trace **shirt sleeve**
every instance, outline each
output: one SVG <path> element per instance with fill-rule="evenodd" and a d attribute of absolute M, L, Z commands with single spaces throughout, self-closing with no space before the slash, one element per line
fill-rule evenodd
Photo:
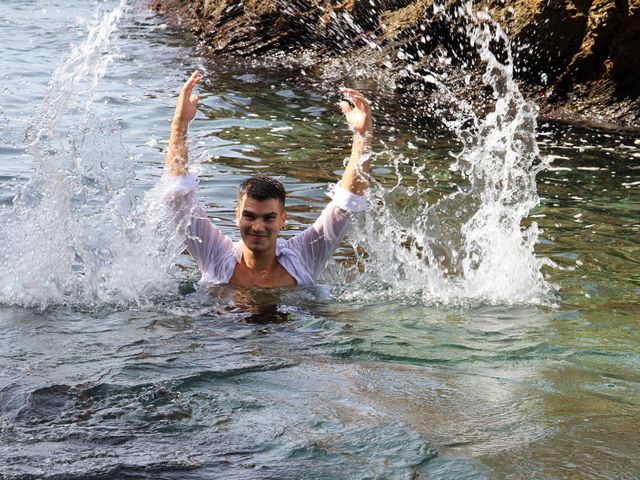
<path fill-rule="evenodd" d="M 235 254 L 232 240 L 213 225 L 207 216 L 206 212 L 198 202 L 196 196 L 197 181 L 192 176 L 165 177 L 167 184 L 165 198 L 172 211 L 179 230 L 184 239 L 184 243 L 203 275 L 202 281 L 212 281 L 216 283 L 223 283 L 228 281 L 228 268 L 230 261 L 234 260 Z"/>
<path fill-rule="evenodd" d="M 319 217 L 312 225 L 296 236 L 286 242 L 286 248 L 290 249 L 298 258 L 299 262 L 304 265 L 310 277 L 315 281 L 322 272 L 327 262 L 332 256 L 335 250 L 344 237 L 348 230 L 352 214 L 366 209 L 367 203 L 363 197 L 350 193 L 337 184 L 333 192 L 333 199 L 324 209 Z"/>

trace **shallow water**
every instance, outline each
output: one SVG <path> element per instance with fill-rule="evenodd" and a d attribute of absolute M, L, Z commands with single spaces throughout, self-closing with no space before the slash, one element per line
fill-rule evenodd
<path fill-rule="evenodd" d="M 118 2 L 10 2 L 0 4 L 3 77 L 0 83 L 0 197 L 3 219 L 11 218 L 15 192 L 43 192 L 26 184 L 49 163 L 74 172 L 73 151 L 82 159 L 79 177 L 92 180 L 108 177 L 111 189 L 97 185 L 92 199 L 83 188 L 67 197 L 72 207 L 60 223 L 48 214 L 50 238 L 29 236 L 30 229 L 12 230 L 12 248 L 3 247 L 2 255 L 42 263 L 42 269 L 0 278 L 4 305 L 0 307 L 0 478 L 640 478 L 640 355 L 639 263 L 640 137 L 540 122 L 537 137 L 540 153 L 552 162 L 537 178 L 540 203 L 523 222 L 541 227 L 535 253 L 557 265 L 541 267 L 551 290 L 522 301 L 483 301 L 473 296 L 429 299 L 421 292 L 354 273 L 352 245 L 344 243 L 322 287 L 257 293 L 224 288 L 187 293 L 197 273 L 188 255 L 178 258 L 179 268 L 154 273 L 159 289 L 86 282 L 77 270 L 47 272 L 45 261 L 71 237 L 64 230 L 79 225 L 85 239 L 87 211 L 126 230 L 116 219 L 127 215 L 159 179 L 176 89 L 194 66 L 205 72 L 200 114 L 192 125 L 192 156 L 199 166 L 200 196 L 209 213 L 232 236 L 235 187 L 249 173 L 264 170 L 281 178 L 291 193 L 289 235 L 313 220 L 324 204 L 327 184 L 336 180 L 349 147 L 349 136 L 335 107 L 332 81 L 283 58 L 230 61 L 199 54 L 192 40 L 170 30 L 135 1 L 126 6 L 103 52 L 87 57 L 106 72 L 95 81 L 78 77 L 69 104 L 51 96 L 45 105 L 62 105 L 61 136 L 39 142 L 48 149 L 38 157 L 24 136 L 37 119 L 52 76 L 70 56 L 70 41 L 81 45 L 96 13 L 118 11 Z M 418 121 L 389 94 L 376 95 L 377 156 L 373 173 L 384 192 L 392 190 L 402 172 L 402 183 L 387 200 L 402 212 L 465 188 L 466 181 L 450 167 L 461 145 L 453 134 L 423 118 Z M 35 195 L 24 204 L 27 218 L 38 218 L 28 205 L 58 205 Z M 143 259 L 118 279 L 156 265 Z M 108 211 L 122 214 L 101 217 L 100 200 L 113 198 Z M 111 223 L 95 232 L 99 242 L 106 239 Z M 98 268 L 96 277 L 112 275 L 111 270 Z M 424 166 L 423 180 L 411 166 Z M 368 92 L 366 81 L 354 85 Z M 95 284 L 103 296 L 90 292 Z"/>

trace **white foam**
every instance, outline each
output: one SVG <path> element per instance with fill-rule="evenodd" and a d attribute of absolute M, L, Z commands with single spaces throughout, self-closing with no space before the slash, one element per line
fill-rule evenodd
<path fill-rule="evenodd" d="M 435 72 L 426 72 L 421 79 L 436 86 L 446 101 L 448 111 L 435 112 L 458 138 L 463 146 L 450 170 L 459 170 L 469 186 L 442 198 L 433 205 L 413 202 L 410 210 L 398 208 L 395 201 L 399 192 L 411 188 L 399 174 L 397 186 L 390 191 L 377 187 L 370 190 L 372 209 L 354 232 L 354 250 L 367 253 L 358 258 L 366 273 L 360 291 L 350 293 L 357 297 L 389 295 L 445 304 L 485 302 L 500 303 L 544 302 L 552 287 L 544 279 L 541 269 L 544 265 L 554 265 L 551 261 L 537 256 L 534 249 L 540 231 L 535 222 L 524 230 L 521 222 L 539 202 L 535 178 L 537 173 L 548 166 L 549 158 L 540 157 L 536 137 L 536 107 L 523 98 L 513 77 L 513 61 L 509 40 L 499 25 L 487 15 L 474 16 L 470 2 L 456 14 L 468 18 L 467 36 L 485 65 L 483 80 L 494 91 L 495 107 L 484 117 L 477 116 L 476 109 L 449 89 L 450 80 Z M 491 49 L 496 45 L 504 45 L 501 63 Z M 388 286 L 385 291 L 374 285 L 379 281 Z M 555 171 L 571 169 L 556 166 Z"/>
<path fill-rule="evenodd" d="M 44 308 L 50 304 L 74 304 L 84 306 L 143 302 L 156 293 L 166 291 L 176 250 L 170 221 L 156 189 L 148 193 L 142 203 L 136 207 L 131 187 L 134 177 L 133 164 L 123 145 L 118 125 L 114 120 L 97 118 L 93 111 L 93 92 L 112 61 L 115 52 L 110 50 L 110 38 L 125 11 L 126 1 L 122 0 L 114 10 L 103 12 L 99 5 L 94 24 L 89 24 L 82 43 L 71 46 L 68 56 L 52 75 L 43 98 L 27 130 L 27 151 L 34 159 L 34 171 L 30 180 L 17 189 L 12 208 L 1 212 L 0 238 L 5 254 L 0 260 L 0 302 Z"/>

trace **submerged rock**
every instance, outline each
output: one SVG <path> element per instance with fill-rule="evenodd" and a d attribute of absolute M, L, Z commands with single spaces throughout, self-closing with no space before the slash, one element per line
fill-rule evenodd
<path fill-rule="evenodd" d="M 473 71 L 477 56 L 469 42 L 468 25 L 478 20 L 478 15 L 466 15 L 464 11 L 489 12 L 507 33 L 513 46 L 515 70 L 525 92 L 540 105 L 542 115 L 617 127 L 640 128 L 640 0 L 477 0 L 473 3 L 462 0 L 295 0 L 151 0 L 150 7 L 178 26 L 194 32 L 213 53 L 244 56 L 276 51 L 304 51 L 314 53 L 319 67 L 339 68 L 345 74 L 373 77 L 390 88 L 428 91 L 418 75 L 407 75 L 407 65 L 411 72 L 448 70 L 454 76 Z"/>

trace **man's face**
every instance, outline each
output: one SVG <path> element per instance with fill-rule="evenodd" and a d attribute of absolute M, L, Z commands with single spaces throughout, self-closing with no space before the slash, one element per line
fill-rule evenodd
<path fill-rule="evenodd" d="M 240 230 L 241 238 L 248 249 L 255 253 L 265 252 L 275 248 L 276 243 L 279 232 L 283 228 L 286 218 L 286 212 L 282 204 L 276 199 L 268 199 L 260 201 L 245 195 L 239 201 L 236 213 L 237 225 Z"/>

